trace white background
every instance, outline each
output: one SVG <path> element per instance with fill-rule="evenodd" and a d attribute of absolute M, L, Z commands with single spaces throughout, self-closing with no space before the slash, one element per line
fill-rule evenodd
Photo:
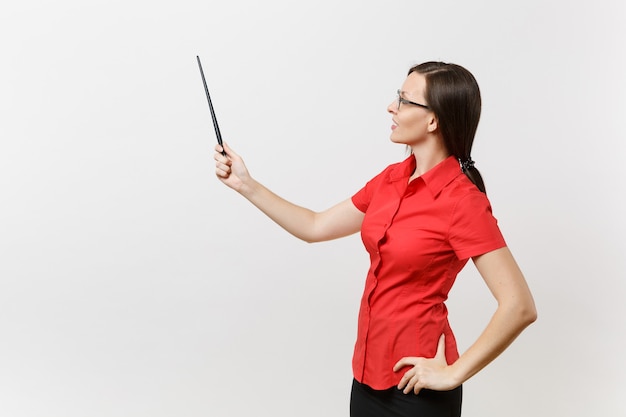
<path fill-rule="evenodd" d="M 215 139 L 195 57 L 201 56 L 223 135 L 245 159 L 253 175 L 286 199 L 319 210 L 350 196 L 388 164 L 405 158 L 404 147 L 389 143 L 390 118 L 385 109 L 411 65 L 431 59 L 459 63 L 472 71 L 481 85 L 484 107 L 473 155 L 485 179 L 494 212 L 536 298 L 540 318 L 494 363 L 465 384 L 464 416 L 556 416 L 625 415 L 625 283 L 624 159 L 626 155 L 625 7 L 621 0 L 588 2 L 550 1 L 279 1 L 36 1 L 2 5 L 0 20 L 0 415 L 13 417 L 266 416 L 347 416 L 358 305 L 368 264 L 358 236 L 311 246 L 286 234 L 235 193 L 221 185 L 213 175 L 212 150 Z M 492 297 L 470 263 L 450 295 L 451 320 L 462 350 L 474 341 L 495 307 Z"/>

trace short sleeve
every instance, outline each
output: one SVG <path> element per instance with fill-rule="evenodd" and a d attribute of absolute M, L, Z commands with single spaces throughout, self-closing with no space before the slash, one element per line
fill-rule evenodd
<path fill-rule="evenodd" d="M 370 200 L 371 200 L 367 185 L 366 185 L 357 192 L 357 193 L 353 195 L 351 199 L 355 207 L 359 210 L 364 213 L 366 212 L 369 205 Z"/>
<path fill-rule="evenodd" d="M 460 200 L 455 207 L 452 218 L 449 234 L 449 238 L 450 244 L 459 259 L 466 259 L 486 253 L 507 246 L 498 226 L 496 218 L 493 216 L 490 203 L 486 195 L 480 191 L 476 190 Z"/>
<path fill-rule="evenodd" d="M 375 192 L 379 187 L 389 168 L 389 167 L 383 171 L 366 183 L 366 185 L 350 198 L 357 209 L 364 213 L 366 212 L 369 205 Z"/>

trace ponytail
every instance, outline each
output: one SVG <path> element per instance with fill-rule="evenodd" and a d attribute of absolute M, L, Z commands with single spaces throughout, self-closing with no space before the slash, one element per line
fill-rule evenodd
<path fill-rule="evenodd" d="M 481 175 L 479 171 L 475 167 L 475 162 L 469 156 L 466 160 L 462 160 L 458 158 L 462 172 L 469 178 L 471 182 L 475 184 L 480 191 L 486 194 L 486 189 Z"/>

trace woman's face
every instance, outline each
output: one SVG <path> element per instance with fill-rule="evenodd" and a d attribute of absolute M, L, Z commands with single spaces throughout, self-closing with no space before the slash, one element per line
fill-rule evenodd
<path fill-rule="evenodd" d="M 415 104 L 416 103 L 427 106 L 424 96 L 424 92 L 426 87 L 426 80 L 424 75 L 414 72 L 408 75 L 400 90 L 400 97 L 404 100 L 414 102 L 410 103 L 405 102 L 399 103 L 398 99 L 394 100 L 387 109 L 392 116 L 393 123 L 391 127 L 392 130 L 390 138 L 392 142 L 404 144 L 411 146 L 416 145 L 424 141 L 428 137 L 429 133 L 433 133 L 437 127 L 437 120 L 433 112 L 430 110 Z"/>

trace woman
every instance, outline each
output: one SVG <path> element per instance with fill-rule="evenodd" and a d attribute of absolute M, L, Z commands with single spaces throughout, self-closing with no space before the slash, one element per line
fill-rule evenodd
<path fill-rule="evenodd" d="M 387 108 L 392 118 L 390 141 L 408 146 L 412 154 L 402 162 L 389 166 L 350 198 L 323 212 L 315 212 L 293 204 L 274 194 L 250 176 L 240 156 L 226 145 L 215 147 L 216 175 L 225 184 L 241 194 L 287 231 L 306 242 L 326 241 L 360 232 L 371 261 L 359 312 L 358 333 L 353 359 L 353 381 L 350 410 L 352 417 L 411 416 L 459 416 L 461 412 L 462 383 L 478 372 L 502 352 L 536 317 L 534 302 L 523 276 L 508 248 L 492 215 L 482 179 L 470 156 L 481 109 L 480 91 L 474 77 L 461 66 L 437 62 L 428 62 L 411 68 L 398 96 Z M 459 356 L 444 302 L 458 273 L 470 257 L 499 304 L 486 328 L 469 349 Z"/>

